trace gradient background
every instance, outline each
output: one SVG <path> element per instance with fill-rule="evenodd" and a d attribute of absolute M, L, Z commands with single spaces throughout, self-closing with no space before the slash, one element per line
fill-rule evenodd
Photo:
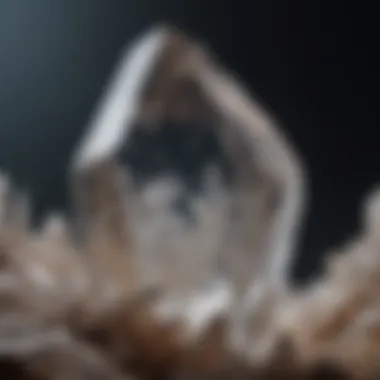
<path fill-rule="evenodd" d="M 349 5 L 347 1 L 285 0 L 49 0 L 0 0 L 0 168 L 10 172 L 19 184 L 31 190 L 39 213 L 52 208 L 62 208 L 66 206 L 65 171 L 70 153 L 81 135 L 122 46 L 145 28 L 158 21 L 169 21 L 188 30 L 211 46 L 227 67 L 235 70 L 283 123 L 304 157 L 310 172 L 311 203 L 294 273 L 296 281 L 302 281 L 317 273 L 321 263 L 321 254 L 349 237 L 357 229 L 359 205 L 364 196 L 380 179 L 380 159 L 375 122 L 370 121 L 370 105 L 375 99 L 373 75 L 369 65 L 369 53 L 376 45 L 370 41 L 375 31 L 369 20 L 368 0 Z"/>

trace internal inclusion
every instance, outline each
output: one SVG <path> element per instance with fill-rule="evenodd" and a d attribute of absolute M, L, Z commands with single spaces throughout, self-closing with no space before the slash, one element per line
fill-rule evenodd
<path fill-rule="evenodd" d="M 148 129 L 138 125 L 133 127 L 127 144 L 120 154 L 120 161 L 128 167 L 138 189 L 141 190 L 163 178 L 171 179 L 178 182 L 181 189 L 171 206 L 172 212 L 189 221 L 195 221 L 192 199 L 200 196 L 210 190 L 207 185 L 209 175 L 214 174 L 217 179 L 217 185 L 227 188 L 231 179 L 231 166 L 214 127 L 209 125 L 203 120 L 195 119 L 182 121 L 164 121 Z"/>

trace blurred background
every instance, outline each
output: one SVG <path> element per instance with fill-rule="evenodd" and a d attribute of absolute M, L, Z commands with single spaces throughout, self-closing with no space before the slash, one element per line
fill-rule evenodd
<path fill-rule="evenodd" d="M 375 99 L 374 71 L 370 67 L 369 52 L 376 46 L 373 42 L 375 31 L 369 20 L 369 0 L 349 4 L 345 1 L 289 0 L 51 0 L 0 0 L 0 168 L 11 174 L 17 183 L 31 191 L 36 207 L 36 215 L 53 208 L 64 209 L 67 204 L 65 181 L 66 166 L 73 148 L 81 136 L 117 58 L 120 49 L 140 32 L 158 21 L 170 22 L 187 30 L 210 46 L 229 69 L 233 69 L 282 122 L 286 131 L 301 152 L 309 169 L 311 194 L 307 218 L 294 270 L 294 282 L 302 284 L 318 275 L 323 254 L 352 235 L 358 226 L 360 201 L 380 180 L 380 158 L 375 121 L 370 120 L 370 107 Z"/>

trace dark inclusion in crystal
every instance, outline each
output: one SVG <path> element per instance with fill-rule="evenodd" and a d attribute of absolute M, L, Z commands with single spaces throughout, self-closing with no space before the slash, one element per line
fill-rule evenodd
<path fill-rule="evenodd" d="M 121 153 L 122 162 L 130 168 L 137 184 L 143 185 L 151 180 L 168 175 L 180 178 L 188 189 L 192 191 L 200 190 L 206 169 L 210 164 L 217 167 L 221 171 L 223 180 L 227 183 L 230 176 L 230 172 L 227 158 L 222 148 L 215 130 L 202 121 L 187 121 L 185 122 L 164 122 L 159 125 L 148 128 L 141 127 L 137 125 L 133 127 L 128 143 Z"/>
<path fill-rule="evenodd" d="M 160 177 L 169 176 L 179 179 L 186 189 L 173 205 L 173 209 L 184 215 L 191 216 L 190 205 L 191 198 L 202 191 L 202 186 L 205 175 L 206 168 L 212 165 L 220 170 L 223 185 L 228 185 L 231 172 L 226 155 L 222 147 L 214 127 L 205 121 L 193 120 L 187 120 L 179 122 L 165 121 L 153 126 L 134 125 L 125 148 L 121 153 L 121 161 L 129 167 L 137 186 L 143 186 Z"/>

